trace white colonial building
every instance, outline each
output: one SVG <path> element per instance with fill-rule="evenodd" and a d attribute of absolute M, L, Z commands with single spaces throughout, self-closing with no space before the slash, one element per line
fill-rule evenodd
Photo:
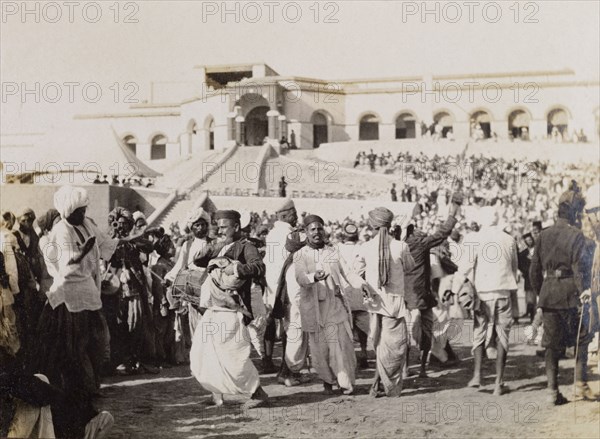
<path fill-rule="evenodd" d="M 236 142 L 241 145 L 262 145 L 265 140 L 274 145 L 283 137 L 301 149 L 317 148 L 323 143 L 369 140 L 417 139 L 426 136 L 442 140 L 477 138 L 535 140 L 551 138 L 558 142 L 582 141 L 597 142 L 600 135 L 599 80 L 582 80 L 569 70 L 488 74 L 442 75 L 344 80 L 326 80 L 280 75 L 264 63 L 238 65 L 197 66 L 198 82 L 176 97 L 153 90 L 150 102 L 131 106 L 127 112 L 83 115 L 76 116 L 75 123 L 87 130 L 113 132 L 139 160 L 153 166 L 212 149 L 221 150 Z"/>

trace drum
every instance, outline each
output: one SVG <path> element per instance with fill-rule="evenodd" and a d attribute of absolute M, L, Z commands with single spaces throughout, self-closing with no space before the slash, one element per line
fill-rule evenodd
<path fill-rule="evenodd" d="M 204 270 L 192 270 L 186 269 L 180 271 L 175 278 L 173 284 L 173 296 L 177 296 L 186 295 L 200 297 L 201 293 L 201 287 L 205 280 L 208 273 Z"/>

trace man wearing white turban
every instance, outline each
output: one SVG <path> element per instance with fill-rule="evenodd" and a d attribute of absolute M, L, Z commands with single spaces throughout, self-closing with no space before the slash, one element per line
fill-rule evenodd
<path fill-rule="evenodd" d="M 55 206 L 62 218 L 52 229 L 44 255 L 48 270 L 54 281 L 47 293 L 48 301 L 40 319 L 41 337 L 38 372 L 44 373 L 52 383 L 59 383 L 61 374 L 70 374 L 67 380 L 79 377 L 79 381 L 71 384 L 93 393 L 100 387 L 98 373 L 108 331 L 101 311 L 102 305 L 100 291 L 100 259 L 109 260 L 115 250 L 119 241 L 109 238 L 99 230 L 93 221 L 85 216 L 87 206 L 89 202 L 87 193 L 84 189 L 65 185 L 55 193 L 54 200 Z M 74 345 L 65 346 L 69 336 L 75 337 L 76 341 Z M 71 371 L 75 368 L 79 369 L 75 375 Z"/>
<path fill-rule="evenodd" d="M 204 268 L 199 267 L 193 263 L 198 256 L 207 252 L 209 244 L 208 232 L 211 221 L 210 215 L 202 208 L 198 208 L 189 212 L 187 219 L 187 225 L 193 234 L 193 238 L 189 239 L 184 243 L 174 266 L 165 276 L 166 285 L 168 286 L 172 284 L 179 273 L 185 270 L 191 270 L 204 272 Z M 186 339 L 189 345 L 197 324 L 200 317 L 197 310 L 188 303 L 187 306 L 188 315 L 184 316 L 177 314 L 177 329 Z M 186 318 L 189 322 L 189 335 L 185 327 L 185 322 Z"/>
<path fill-rule="evenodd" d="M 51 384 L 58 387 L 67 395 L 77 394 L 89 402 L 100 387 L 99 371 L 107 351 L 108 329 L 102 310 L 101 292 L 100 259 L 109 260 L 120 241 L 107 237 L 85 213 L 89 202 L 87 191 L 81 188 L 64 186 L 55 193 L 54 204 L 62 219 L 52 228 L 44 254 L 47 268 L 54 281 L 46 294 L 48 300 L 42 312 L 38 326 L 39 336 L 36 354 L 33 358 L 33 372 L 45 374 L 49 379 Z"/>

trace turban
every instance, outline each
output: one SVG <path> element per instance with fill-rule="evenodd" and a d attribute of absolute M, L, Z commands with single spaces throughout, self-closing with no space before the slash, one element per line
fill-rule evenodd
<path fill-rule="evenodd" d="M 241 216 L 239 212 L 234 210 L 218 210 L 215 214 L 215 220 L 226 219 L 228 219 L 238 223 L 239 225 L 240 221 Z"/>
<path fill-rule="evenodd" d="M 311 224 L 315 222 L 317 222 L 321 224 L 322 225 L 324 225 L 324 222 L 322 218 L 316 215 L 312 215 L 312 214 L 306 216 L 303 221 L 304 226 L 307 227 Z"/>
<path fill-rule="evenodd" d="M 240 229 L 244 229 L 250 226 L 251 222 L 251 214 L 247 211 L 244 210 L 240 212 Z"/>
<path fill-rule="evenodd" d="M 352 223 L 347 223 L 344 228 L 344 232 L 347 236 L 351 237 L 358 236 L 358 229 L 356 225 Z"/>
<path fill-rule="evenodd" d="M 562 204 L 566 205 L 568 208 L 576 212 L 582 211 L 586 201 L 583 197 L 577 184 L 575 180 L 572 180 L 569 186 L 569 190 L 568 190 L 561 195 L 558 202 L 559 206 Z"/>
<path fill-rule="evenodd" d="M 36 217 L 34 211 L 30 208 L 22 208 L 24 209 L 20 210 L 16 216 L 18 218 L 20 218 L 26 216 L 31 216 L 34 220 Z"/>
<path fill-rule="evenodd" d="M 54 195 L 54 203 L 55 207 L 60 214 L 62 218 L 68 218 L 76 209 L 88 206 L 89 202 L 88 194 L 86 190 L 82 188 L 67 185 L 60 188 Z"/>
<path fill-rule="evenodd" d="M 195 223 L 201 219 L 203 219 L 208 223 L 206 224 L 210 225 L 210 217 L 208 213 L 203 209 L 199 208 L 189 213 L 187 220 L 187 224 L 191 226 L 191 225 Z"/>
<path fill-rule="evenodd" d="M 389 228 L 391 226 L 394 216 L 393 212 L 388 209 L 384 207 L 378 207 L 368 213 L 371 224 L 375 229 L 383 227 Z"/>
<path fill-rule="evenodd" d="M 390 247 L 388 235 L 389 234 L 388 230 L 393 220 L 394 214 L 388 209 L 384 207 L 379 207 L 369 212 L 369 219 L 371 224 L 375 229 L 379 229 L 378 233 L 379 237 L 378 250 L 378 269 L 379 273 L 378 282 L 378 287 L 380 288 L 387 285 L 390 274 Z"/>
<path fill-rule="evenodd" d="M 136 222 L 137 222 L 138 219 L 143 219 L 145 222 L 146 220 L 146 216 L 141 211 L 137 211 L 133 213 L 133 221 Z"/>
<path fill-rule="evenodd" d="M 295 209 L 295 205 L 292 199 L 286 198 L 284 199 L 283 199 L 281 203 L 276 207 L 275 212 L 278 213 L 293 209 Z"/>
<path fill-rule="evenodd" d="M 133 217 L 132 213 L 128 210 L 122 207 L 117 207 L 111 211 L 108 216 L 110 225 L 115 225 L 112 223 L 118 222 L 119 218 L 124 218 L 128 220 L 129 222 L 133 223 Z"/>
<path fill-rule="evenodd" d="M 54 222 L 56 218 L 60 217 L 60 213 L 55 209 L 51 208 L 46 212 L 41 217 L 37 219 L 38 225 L 42 232 L 49 231 L 51 230 Z"/>
<path fill-rule="evenodd" d="M 586 196 L 586 211 L 592 211 L 598 209 L 600 206 L 600 185 L 596 184 L 587 189 Z"/>

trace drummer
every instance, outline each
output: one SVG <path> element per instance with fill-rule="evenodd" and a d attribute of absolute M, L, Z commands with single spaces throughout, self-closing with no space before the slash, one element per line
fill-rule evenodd
<path fill-rule="evenodd" d="M 204 268 L 196 266 L 193 262 L 195 258 L 207 251 L 209 242 L 208 233 L 211 221 L 209 213 L 201 208 L 193 210 L 188 214 L 187 225 L 192 232 L 193 238 L 188 239 L 183 245 L 176 263 L 173 268 L 165 276 L 165 284 L 168 286 L 174 283 L 177 275 L 186 270 L 199 270 L 204 271 Z M 189 334 L 185 324 L 181 324 L 180 328 L 187 342 L 187 346 L 191 344 L 191 337 L 195 329 L 198 320 L 200 316 L 197 310 L 189 303 L 186 305 L 189 315 L 182 316 L 182 320 L 189 320 Z"/>

